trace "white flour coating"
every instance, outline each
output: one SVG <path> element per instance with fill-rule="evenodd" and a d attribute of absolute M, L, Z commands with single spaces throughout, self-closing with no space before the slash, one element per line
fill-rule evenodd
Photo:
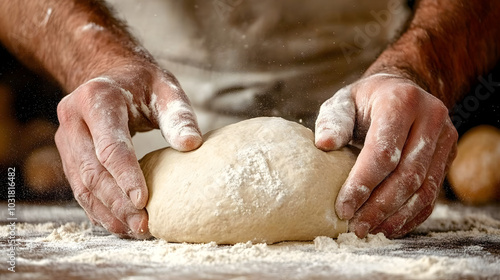
<path fill-rule="evenodd" d="M 98 31 L 103 31 L 104 29 L 104 27 L 97 24 L 93 22 L 91 22 L 86 24 L 81 27 L 80 28 L 80 29 L 82 32 L 91 30 Z"/>
<path fill-rule="evenodd" d="M 158 97 L 156 93 L 154 91 L 151 95 L 151 99 L 149 104 L 149 108 L 153 111 L 150 112 L 155 116 L 158 116 L 158 102 L 157 104 Z"/>
<path fill-rule="evenodd" d="M 129 151 L 133 152 L 134 150 L 133 144 L 129 135 L 128 132 L 123 129 L 114 129 L 112 134 L 115 138 L 117 143 L 122 142 L 120 143 L 124 143 Z"/>
<path fill-rule="evenodd" d="M 323 104 L 320 108 L 319 115 L 316 122 L 316 140 L 332 137 L 335 143 L 333 147 L 338 148 L 346 144 L 351 140 L 356 116 L 355 111 L 355 104 L 351 97 L 351 87 L 348 86 L 341 89 L 330 99 Z"/>
<path fill-rule="evenodd" d="M 53 9 L 52 8 L 48 8 L 46 12 L 46 14 L 44 18 L 40 24 L 40 26 L 45 26 L 48 22 L 50 18 L 53 11 Z"/>
<path fill-rule="evenodd" d="M 360 187 L 359 185 L 358 192 L 364 195 L 367 195 L 371 193 L 371 191 L 367 186 L 363 185 L 361 185 Z"/>
<path fill-rule="evenodd" d="M 390 162 L 396 164 L 400 162 L 401 156 L 402 151 L 397 147 L 397 137 L 394 137 L 394 133 L 393 128 L 387 125 L 383 125 L 376 133 L 376 143 L 380 149 L 379 153 L 387 152 L 390 156 Z"/>
<path fill-rule="evenodd" d="M 400 78 L 400 76 L 392 74 L 382 73 L 376 73 L 378 74 L 369 75 L 371 76 L 364 78 L 366 79 L 376 77 L 386 77 L 390 78 L 388 77 L 395 78 Z"/>
<path fill-rule="evenodd" d="M 224 175 L 222 185 L 226 185 L 227 195 L 238 206 L 234 210 L 244 213 L 251 214 L 253 208 L 257 211 L 267 209 L 266 214 L 270 213 L 271 209 L 275 209 L 277 205 L 281 205 L 287 193 L 280 178 L 280 174 L 276 170 L 272 170 L 269 165 L 271 148 L 268 144 L 261 143 L 248 146 L 238 151 L 237 155 L 238 165 L 228 165 L 223 172 Z M 256 194 L 251 206 L 245 204 L 240 192 L 247 186 L 251 186 Z"/>
<path fill-rule="evenodd" d="M 141 115 L 133 99 L 134 96 L 133 95 L 131 92 L 120 87 L 119 88 L 120 90 L 123 95 L 127 101 L 128 107 L 131 113 L 134 118 L 139 118 Z"/>
<path fill-rule="evenodd" d="M 163 78 L 162 76 L 161 81 L 164 83 L 174 91 L 178 92 L 182 92 L 181 88 L 178 85 L 164 77 Z"/>
<path fill-rule="evenodd" d="M 398 148 L 397 141 L 398 137 L 394 133 L 394 128 L 388 124 L 399 121 L 397 120 L 387 121 L 386 119 L 386 123 L 382 123 L 376 132 L 375 139 L 378 150 L 377 152 L 384 154 L 386 153 L 390 155 L 390 162 L 394 164 L 400 163 L 401 155 L 402 151 Z"/>
<path fill-rule="evenodd" d="M 396 148 L 395 149 L 394 153 L 392 153 L 391 158 L 391 162 L 396 163 L 398 163 L 401 157 L 401 153 L 402 151 L 400 149 Z"/>
<path fill-rule="evenodd" d="M 114 87 L 119 89 L 126 101 L 128 106 L 127 107 L 134 118 L 140 118 L 141 114 L 139 111 L 139 106 L 135 104 L 133 94 L 129 91 L 119 87 L 115 81 L 107 77 L 97 77 L 88 81 L 83 85 L 93 82 L 99 82 L 106 83 Z M 127 134 L 127 132 L 123 131 L 116 131 L 120 133 L 120 139 L 125 143 L 126 143 L 129 148 L 133 149 L 133 145 Z M 97 110 L 101 108 L 104 103 L 97 101 L 92 107 Z M 150 112 L 148 108 L 141 102 L 141 109 L 144 113 L 148 114 Z M 111 121 L 110 126 L 114 126 L 114 120 L 108 119 Z M 107 112 L 108 116 L 111 112 Z"/>
<path fill-rule="evenodd" d="M 133 104 L 133 95 L 129 91 L 124 89 L 117 86 L 115 81 L 109 78 L 105 77 L 97 77 L 86 82 L 84 85 L 93 82 L 99 82 L 106 83 L 114 87 L 118 87 L 126 100 L 128 104 Z M 122 129 L 115 128 L 112 135 L 116 137 L 116 140 L 125 144 L 130 151 L 134 150 L 132 142 L 129 136 L 128 132 Z M 106 98 L 102 95 L 97 95 L 97 99 L 93 106 L 93 109 L 98 110 L 102 110 L 103 101 L 101 99 Z M 103 117 L 100 121 L 107 121 L 107 127 L 116 127 L 115 119 Z M 137 109 L 134 105 L 129 107 L 129 108 L 134 117 L 139 117 L 140 114 Z M 109 112 L 101 112 L 109 116 L 112 113 L 108 111 Z M 126 114 L 124 109 L 121 115 Z"/>
<path fill-rule="evenodd" d="M 164 135 L 166 139 L 173 147 L 177 148 L 181 146 L 179 137 L 188 136 L 199 136 L 199 133 L 191 126 L 195 119 L 193 110 L 187 103 L 181 100 L 176 100 L 168 103 L 167 107 L 165 111 L 159 111 L 159 123 L 161 130 Z"/>
<path fill-rule="evenodd" d="M 89 83 L 94 82 L 101 82 L 110 84 L 115 85 L 115 81 L 107 77 L 97 77 L 92 79 L 87 81 L 87 82 L 82 85 L 83 86 Z"/>
<path fill-rule="evenodd" d="M 147 117 L 151 119 L 152 117 L 151 111 L 150 107 L 143 102 L 141 101 L 140 107 L 143 114 Z"/>
<path fill-rule="evenodd" d="M 423 137 L 421 137 L 418 142 L 417 146 L 407 155 L 407 159 L 405 160 L 414 161 L 422 151 L 423 149 L 427 148 L 428 144 L 430 141 L 426 139 Z"/>
<path fill-rule="evenodd" d="M 409 209 L 413 209 L 417 206 L 418 206 L 417 202 L 419 201 L 420 197 L 420 195 L 418 194 L 414 194 L 407 202 L 407 208 Z M 405 222 L 402 223 L 405 224 L 406 220 Z"/>

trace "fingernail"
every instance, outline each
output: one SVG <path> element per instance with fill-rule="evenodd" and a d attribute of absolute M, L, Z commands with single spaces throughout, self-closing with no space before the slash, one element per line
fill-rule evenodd
<path fill-rule="evenodd" d="M 150 237 L 149 230 L 148 232 L 147 217 L 143 216 L 145 215 L 135 214 L 128 219 L 128 223 L 129 227 L 132 231 L 133 235 L 137 238 L 142 239 Z"/>
<path fill-rule="evenodd" d="M 137 209 L 141 209 L 143 208 L 141 204 L 142 193 L 140 190 L 136 189 L 137 190 L 132 190 L 129 194 L 129 196 L 132 202 Z"/>
<path fill-rule="evenodd" d="M 176 139 L 171 140 L 171 145 L 176 149 L 180 151 L 190 151 L 195 149 L 199 147 L 202 143 L 202 138 L 200 134 L 195 128 L 189 127 L 184 127 L 179 131 L 178 138 Z"/>
<path fill-rule="evenodd" d="M 339 218 L 343 220 L 350 220 L 354 215 L 354 207 L 351 202 L 346 201 L 348 202 L 343 202 L 340 208 L 339 214 Z"/>
<path fill-rule="evenodd" d="M 370 225 L 367 223 L 358 223 L 354 225 L 353 226 L 353 230 L 356 235 L 360 238 L 365 238 L 369 232 L 370 228 Z"/>

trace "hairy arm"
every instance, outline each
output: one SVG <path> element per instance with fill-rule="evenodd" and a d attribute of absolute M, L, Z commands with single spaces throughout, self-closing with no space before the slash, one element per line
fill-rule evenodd
<path fill-rule="evenodd" d="M 493 0 L 419 0 L 415 6 L 415 12 L 408 28 L 398 40 L 386 49 L 363 76 L 369 76 L 376 73 L 388 73 L 403 76 L 415 82 L 422 88 L 440 99 L 450 109 L 469 89 L 473 83 L 477 81 L 478 76 L 486 73 L 494 67 L 500 58 L 500 30 L 499 26 L 500 14 L 500 2 Z"/>
<path fill-rule="evenodd" d="M 0 0 L 0 41 L 23 62 L 32 68 L 46 73 L 53 78 L 69 93 L 58 105 L 59 128 L 55 136 L 56 143 L 60 153 L 65 173 L 71 185 L 76 199 L 84 209 L 91 220 L 118 235 L 145 238 L 149 237 L 147 213 L 144 208 L 148 199 L 147 186 L 134 152 L 131 137 L 133 133 L 159 127 L 167 141 L 176 149 L 186 151 L 197 148 L 202 141 L 196 118 L 187 98 L 177 81 L 169 72 L 160 69 L 148 52 L 141 47 L 127 31 L 124 25 L 114 17 L 102 1 L 94 0 Z"/>
<path fill-rule="evenodd" d="M 53 0 L 39 0 L 35 1 L 25 0 L 14 1 L 2 0 L 0 4 L 0 40 L 6 47 L 24 63 L 32 68 L 46 72 L 52 77 L 56 79 L 66 91 L 71 92 L 78 86 L 90 78 L 97 77 L 110 68 L 117 67 L 133 60 L 151 61 L 150 57 L 137 43 L 127 31 L 124 24 L 112 16 L 108 8 L 104 5 L 104 1 L 94 0 L 63 1 Z"/>
<path fill-rule="evenodd" d="M 356 162 L 341 190 L 336 200 L 336 211 L 340 218 L 350 220 L 349 229 L 362 238 L 368 233 L 382 232 L 391 237 L 405 235 L 425 220 L 431 213 L 446 173 L 455 155 L 458 135 L 449 116 L 449 110 L 470 88 L 479 76 L 495 66 L 499 59 L 500 48 L 498 20 L 500 16 L 500 2 L 492 0 L 419 0 L 415 6 L 415 12 L 405 32 L 379 56 L 360 80 L 340 90 L 322 105 L 316 124 L 316 145 L 323 150 L 337 149 L 352 140 L 360 140 L 364 145 Z"/>

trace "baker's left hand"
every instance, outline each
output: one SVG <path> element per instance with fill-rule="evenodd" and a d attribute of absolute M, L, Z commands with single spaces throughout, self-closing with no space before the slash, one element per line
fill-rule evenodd
<path fill-rule="evenodd" d="M 362 239 L 368 234 L 381 232 L 390 237 L 399 237 L 411 231 L 424 221 L 431 214 L 442 183 L 455 154 L 458 135 L 448 115 L 448 110 L 443 103 L 410 80 L 393 75 L 383 74 L 376 74 L 360 80 L 340 90 L 322 105 L 316 123 L 316 146 L 325 151 L 338 149 L 351 141 L 364 144 L 356 162 L 338 195 L 336 202 L 336 212 L 341 219 L 349 221 L 349 229 Z"/>

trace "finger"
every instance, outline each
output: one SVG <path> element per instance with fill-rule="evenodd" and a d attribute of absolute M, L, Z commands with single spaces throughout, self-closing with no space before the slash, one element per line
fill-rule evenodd
<path fill-rule="evenodd" d="M 126 233 L 139 238 L 144 238 L 148 237 L 147 214 L 144 209 L 137 209 L 132 203 L 129 198 L 108 171 L 103 167 L 93 151 L 92 144 L 90 140 L 90 134 L 84 130 L 83 123 L 79 134 L 74 134 L 77 138 L 71 140 L 80 142 L 74 142 L 74 155 L 79 155 L 79 159 L 75 157 L 79 172 L 81 182 L 87 191 L 81 189 L 82 198 L 90 199 L 84 202 L 89 208 L 89 212 L 99 214 L 98 218 L 107 229 L 112 228 L 115 222 L 115 217 L 130 228 Z"/>
<path fill-rule="evenodd" d="M 373 107 L 371 114 L 371 123 L 368 130 L 364 146 L 359 155 L 346 181 L 340 191 L 336 203 L 336 211 L 340 218 L 345 220 L 349 220 L 353 217 L 355 212 L 365 203 L 374 189 L 395 169 L 399 162 L 402 150 L 408 135 L 410 129 L 416 117 L 415 109 L 408 112 L 402 112 L 397 108 L 413 106 L 413 104 L 403 105 L 393 100 L 393 106 L 379 104 Z M 418 104 L 418 99 L 413 101 Z"/>
<path fill-rule="evenodd" d="M 201 132 L 198 126 L 196 117 L 192 108 L 185 94 L 174 77 L 170 75 L 168 78 L 163 78 L 162 82 L 155 90 L 151 103 L 162 133 L 169 144 L 175 149 L 181 151 L 189 151 L 198 148 L 202 142 Z"/>
<path fill-rule="evenodd" d="M 397 238 L 402 237 L 408 233 L 412 231 L 425 221 L 432 213 L 434 208 L 434 205 L 432 204 L 419 213 L 415 218 L 407 223 L 406 223 L 404 227 L 400 229 L 400 231 L 395 233 L 388 237 L 394 238 Z"/>
<path fill-rule="evenodd" d="M 374 232 L 382 232 L 387 236 L 391 237 L 397 234 L 405 234 L 402 229 L 410 222 L 415 221 L 416 217 L 430 205 L 434 204 L 445 176 L 447 167 L 454 157 L 454 151 L 456 146 L 454 138 L 458 136 L 450 128 L 445 126 L 437 144 L 436 152 L 434 154 L 427 176 L 422 185 L 417 191 L 395 214 L 384 221 Z"/>
<path fill-rule="evenodd" d="M 116 183 L 114 179 L 101 164 L 97 158 L 88 128 L 82 119 L 64 120 L 65 113 L 61 109 L 60 116 L 62 130 L 67 132 L 64 136 L 66 143 L 59 141 L 65 160 L 70 166 L 65 167 L 77 200 L 87 212 L 91 214 L 91 218 L 98 221 L 106 228 L 112 232 L 116 233 L 133 235 L 138 238 L 143 238 L 148 237 L 147 220 L 147 213 L 143 210 L 136 209 L 123 191 Z M 120 223 L 126 225 L 124 229 Z"/>
<path fill-rule="evenodd" d="M 400 208 L 423 184 L 432 161 L 433 160 L 438 160 L 433 157 L 438 143 L 439 134 L 433 133 L 436 131 L 442 131 L 443 125 L 443 119 L 447 117 L 447 109 L 443 106 L 433 110 L 425 115 L 418 118 L 413 124 L 404 148 L 402 154 L 401 160 L 396 168 L 375 190 L 367 201 L 356 213 L 350 223 L 350 229 L 359 236 L 363 237 L 383 222 Z M 438 159 L 443 162 L 448 159 Z"/>
<path fill-rule="evenodd" d="M 75 159 L 72 152 L 68 149 L 69 145 L 65 133 L 59 128 L 55 138 L 61 157 L 66 175 L 73 191 L 75 198 L 84 210 L 87 216 L 94 225 L 99 224 L 106 228 L 108 231 L 119 234 L 124 234 L 129 231 L 128 227 L 119 220 L 115 218 L 107 208 L 95 197 L 93 195 L 84 185 L 81 181 L 80 176 L 78 173 L 78 168 L 76 165 L 77 159 Z M 100 213 L 97 217 L 94 213 Z"/>
<path fill-rule="evenodd" d="M 317 148 L 327 151 L 338 149 L 346 145 L 352 138 L 355 122 L 355 106 L 354 101 L 351 95 L 351 87 L 348 86 L 341 89 L 331 98 L 321 105 L 318 117 L 316 121 L 315 134 L 315 141 Z"/>
<path fill-rule="evenodd" d="M 118 185 L 134 204 L 137 209 L 143 209 L 147 203 L 148 197 L 148 192 L 144 177 L 138 163 L 134 150 L 128 126 L 128 116 L 126 102 L 121 89 L 112 83 L 104 80 L 99 80 L 90 84 L 79 93 L 82 105 L 78 106 L 74 106 L 74 108 L 80 108 L 83 119 L 87 126 L 91 136 L 97 157 L 100 163 L 114 179 Z M 78 145 L 78 140 L 73 144 Z"/>
<path fill-rule="evenodd" d="M 385 236 L 390 237 L 398 236 L 402 233 L 402 229 L 412 222 L 415 222 L 417 217 L 428 208 L 433 205 L 434 205 L 435 199 L 439 191 L 439 183 L 435 181 L 434 177 L 430 176 L 423 185 L 394 215 L 390 217 L 375 229 L 370 232 L 375 233 L 383 232 Z"/>

